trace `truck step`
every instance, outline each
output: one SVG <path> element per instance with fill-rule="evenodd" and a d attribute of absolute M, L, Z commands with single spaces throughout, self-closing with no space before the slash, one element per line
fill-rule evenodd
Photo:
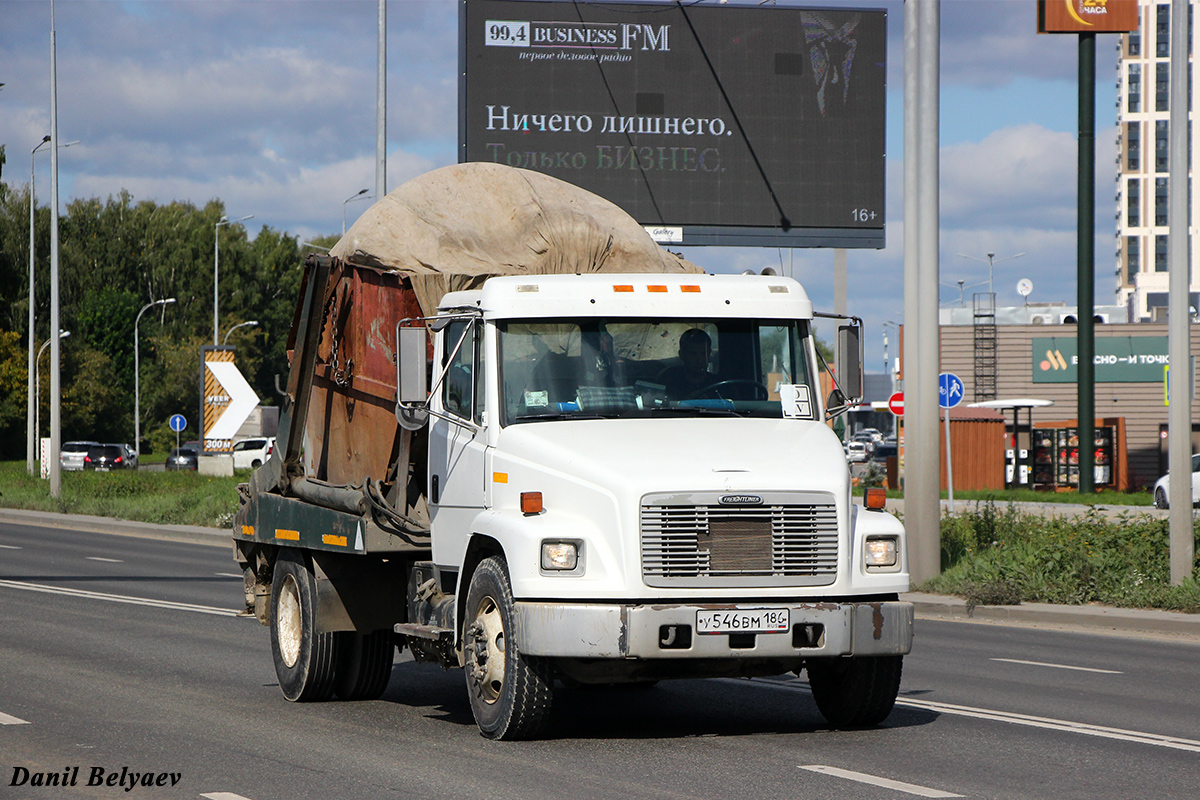
<path fill-rule="evenodd" d="M 395 633 L 412 637 L 437 641 L 448 639 L 453 640 L 454 629 L 412 623 L 399 623 L 394 626 Z"/>

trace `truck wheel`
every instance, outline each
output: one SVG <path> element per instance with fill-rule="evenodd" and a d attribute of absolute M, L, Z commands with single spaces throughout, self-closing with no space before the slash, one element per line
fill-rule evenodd
<path fill-rule="evenodd" d="M 332 695 L 337 658 L 337 635 L 333 633 L 316 633 L 316 590 L 315 577 L 304 556 L 295 550 L 285 549 L 280 554 L 274 566 L 271 590 L 271 642 L 274 664 L 281 691 L 289 701 L 298 702 L 326 700 Z"/>
<path fill-rule="evenodd" d="M 481 562 L 472 576 L 467 596 L 463 638 L 466 681 L 473 714 L 483 735 L 491 739 L 512 740 L 535 738 L 548 724 L 552 699 L 553 678 L 550 662 L 546 659 L 522 655 L 514 635 L 514 611 L 511 587 L 504 558 L 492 557 Z"/>
<path fill-rule="evenodd" d="M 812 693 L 819 711 L 833 728 L 869 727 L 881 723 L 891 712 L 899 691 L 903 656 L 898 656 L 811 658 L 805 663 Z"/>
<path fill-rule="evenodd" d="M 335 693 L 343 700 L 361 700 L 376 699 L 382 695 L 390 680 L 394 654 L 391 630 L 382 629 L 367 633 L 349 632 L 340 635 Z"/>

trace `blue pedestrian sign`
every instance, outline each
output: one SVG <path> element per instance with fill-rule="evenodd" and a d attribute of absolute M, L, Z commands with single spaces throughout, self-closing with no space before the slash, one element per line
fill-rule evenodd
<path fill-rule="evenodd" d="M 182 432 L 187 427 L 187 419 L 181 414 L 175 414 L 170 417 L 169 422 L 170 429 L 175 432 L 178 433 Z"/>
<path fill-rule="evenodd" d="M 964 384 L 958 376 L 952 373 L 940 373 L 939 378 L 939 407 L 946 409 L 954 408 L 961 403 L 964 397 Z"/>

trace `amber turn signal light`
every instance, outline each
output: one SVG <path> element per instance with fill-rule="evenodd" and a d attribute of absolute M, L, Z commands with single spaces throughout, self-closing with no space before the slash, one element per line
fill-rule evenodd
<path fill-rule="evenodd" d="M 886 490 L 878 487 L 874 487 L 865 489 L 864 498 L 864 504 L 867 509 L 876 510 L 884 510 L 886 499 Z"/>
<path fill-rule="evenodd" d="M 524 514 L 529 515 L 537 514 L 543 512 L 543 501 L 541 492 L 522 492 L 520 496 L 521 510 Z"/>

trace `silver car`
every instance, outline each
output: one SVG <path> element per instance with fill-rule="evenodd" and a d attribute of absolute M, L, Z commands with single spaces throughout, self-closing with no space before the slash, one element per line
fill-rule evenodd
<path fill-rule="evenodd" d="M 85 463 L 85 458 L 90 447 L 101 444 L 94 441 L 73 441 L 64 443 L 60 452 L 60 469 L 71 471 L 83 471 Z"/>

